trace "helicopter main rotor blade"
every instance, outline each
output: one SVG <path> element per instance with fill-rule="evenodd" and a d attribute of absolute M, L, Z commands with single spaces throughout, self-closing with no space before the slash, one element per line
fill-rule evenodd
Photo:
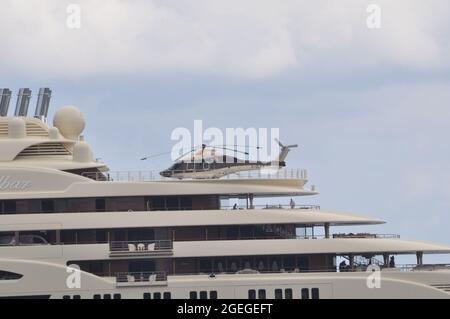
<path fill-rule="evenodd" d="M 278 143 L 281 148 L 285 147 L 284 146 L 280 141 L 279 139 L 275 138 L 274 140 Z"/>

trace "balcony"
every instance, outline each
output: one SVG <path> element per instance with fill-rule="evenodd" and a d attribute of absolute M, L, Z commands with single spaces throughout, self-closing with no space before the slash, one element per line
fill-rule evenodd
<path fill-rule="evenodd" d="M 116 241 L 110 242 L 110 257 L 122 257 L 139 256 L 139 257 L 146 256 L 144 257 L 153 256 L 168 256 L 173 255 L 173 242 L 169 240 L 162 240 L 158 241 Z"/>
<path fill-rule="evenodd" d="M 120 273 L 116 273 L 116 287 L 142 286 L 167 286 L 167 274 L 164 272 L 122 272 Z"/>

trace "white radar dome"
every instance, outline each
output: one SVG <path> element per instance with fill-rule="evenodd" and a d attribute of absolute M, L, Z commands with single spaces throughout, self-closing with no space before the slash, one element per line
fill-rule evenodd
<path fill-rule="evenodd" d="M 24 120 L 20 118 L 16 117 L 14 117 L 9 121 L 8 126 L 8 132 L 9 138 L 22 138 L 26 137 L 26 124 Z"/>
<path fill-rule="evenodd" d="M 83 115 L 77 107 L 68 105 L 70 106 L 64 106 L 56 111 L 55 116 L 54 114 L 53 124 L 65 138 L 73 140 L 77 140 L 83 131 L 85 127 L 85 120 Z"/>

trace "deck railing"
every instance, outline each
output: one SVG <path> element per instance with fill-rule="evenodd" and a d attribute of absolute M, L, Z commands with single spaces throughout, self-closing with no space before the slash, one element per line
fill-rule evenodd
<path fill-rule="evenodd" d="M 395 234 L 382 234 L 364 233 L 336 233 L 338 234 L 333 234 L 333 238 L 337 239 L 342 238 L 371 238 L 390 239 L 399 239 L 401 235 Z"/>
<path fill-rule="evenodd" d="M 96 172 L 83 172 L 81 175 L 97 181 L 106 181 L 129 182 L 165 181 L 174 181 L 178 179 L 163 177 L 158 173 L 160 171 L 150 170 L 148 171 L 124 171 Z M 281 169 L 271 173 L 265 173 L 260 170 L 254 171 L 248 171 L 224 176 L 222 179 L 289 179 L 307 179 L 307 171 L 304 169 Z M 178 173 L 175 170 L 174 173 Z"/>
<path fill-rule="evenodd" d="M 292 211 L 299 210 L 320 210 L 321 207 L 318 205 L 297 205 L 275 204 L 257 204 L 259 205 L 254 205 L 250 207 L 230 206 L 226 205 L 222 205 L 221 204 L 220 209 L 227 210 L 240 210 L 259 209 L 279 209 L 294 210 Z"/>
<path fill-rule="evenodd" d="M 395 266 L 402 271 L 425 271 L 444 270 L 450 270 L 450 264 L 425 264 L 421 265 L 415 264 L 400 264 Z"/>
<path fill-rule="evenodd" d="M 245 268 L 233 270 L 217 270 L 204 272 L 169 274 L 163 271 L 143 272 L 119 272 L 111 274 L 105 273 L 96 273 L 95 275 L 102 277 L 115 277 L 118 285 L 166 285 L 168 276 L 208 276 L 213 277 L 219 275 L 234 275 L 257 274 L 273 274 L 296 273 L 334 273 L 339 272 L 344 273 L 367 272 L 368 265 L 359 265 L 351 268 L 348 265 L 347 268 L 333 267 L 316 267 L 312 268 L 292 267 L 279 267 L 276 269 L 263 269 Z M 409 272 L 416 271 L 450 271 L 450 264 L 426 264 L 422 265 L 414 264 L 399 264 L 394 267 L 380 266 L 380 271 L 405 271 Z"/>
<path fill-rule="evenodd" d="M 167 280 L 167 276 L 166 272 L 158 271 L 153 272 L 120 272 L 115 274 L 116 280 L 117 285 L 131 285 L 135 284 L 152 285 L 162 285 L 166 284 Z"/>
<path fill-rule="evenodd" d="M 111 255 L 121 255 L 125 254 L 129 255 L 136 254 L 140 255 L 145 254 L 159 254 L 163 253 L 172 252 L 173 248 L 173 242 L 170 240 L 159 240 L 155 241 L 113 241 L 109 243 Z"/>

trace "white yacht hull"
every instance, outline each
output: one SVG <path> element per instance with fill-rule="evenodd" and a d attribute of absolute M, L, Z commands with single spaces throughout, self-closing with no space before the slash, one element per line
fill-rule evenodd
<path fill-rule="evenodd" d="M 146 293 L 152 300 L 156 292 L 162 296 L 166 293 L 170 293 L 170 299 L 189 299 L 191 292 L 197 292 L 198 297 L 203 290 L 210 297 L 211 291 L 216 291 L 218 299 L 249 299 L 249 290 L 254 290 L 258 299 L 258 290 L 265 290 L 266 299 L 275 299 L 275 289 L 281 289 L 283 298 L 287 297 L 285 291 L 291 289 L 293 299 L 302 299 L 302 289 L 308 289 L 308 298 L 312 298 L 312 288 L 318 289 L 320 299 L 347 299 L 410 298 L 450 298 L 450 270 L 416 271 L 382 270 L 380 276 L 379 287 L 368 288 L 368 277 L 370 273 L 362 272 L 290 273 L 244 274 L 186 275 L 168 276 L 167 281 L 159 282 L 135 282 L 117 283 L 115 277 L 100 277 L 84 272 L 80 274 L 79 288 L 69 288 L 71 280 L 70 275 L 64 266 L 42 262 L 18 260 L 1 260 L 0 264 L 4 270 L 22 274 L 22 278 L 15 280 L 6 280 L 0 281 L 0 298 L 11 297 L 23 298 L 29 296 L 37 298 L 73 298 L 90 299 L 99 294 L 101 299 L 106 295 L 111 298 L 132 299 L 143 299 Z"/>

